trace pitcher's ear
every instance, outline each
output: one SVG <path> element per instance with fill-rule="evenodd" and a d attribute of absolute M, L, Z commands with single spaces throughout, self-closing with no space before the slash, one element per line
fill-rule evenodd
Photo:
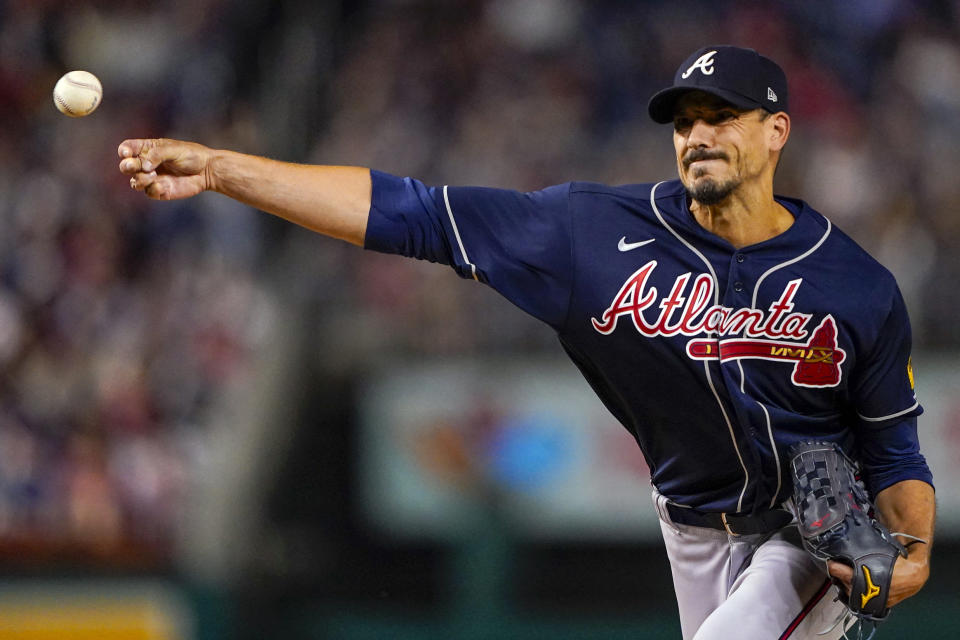
<path fill-rule="evenodd" d="M 781 111 L 770 115 L 768 119 L 769 142 L 770 142 L 771 150 L 780 151 L 785 145 L 789 137 L 791 125 L 790 116 L 786 113 Z"/>

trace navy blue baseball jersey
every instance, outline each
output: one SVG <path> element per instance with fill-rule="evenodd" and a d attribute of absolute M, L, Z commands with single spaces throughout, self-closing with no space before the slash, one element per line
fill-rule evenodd
<path fill-rule="evenodd" d="M 752 512 L 773 507 L 791 494 L 783 452 L 795 441 L 815 438 L 838 443 L 859 458 L 873 494 L 903 479 L 933 481 L 918 445 L 916 417 L 922 410 L 914 394 L 910 362 L 911 335 L 906 309 L 893 276 L 823 216 L 802 201 L 778 196 L 776 200 L 796 217 L 785 233 L 739 250 L 695 221 L 680 180 L 616 187 L 573 182 L 530 193 L 471 187 L 428 187 L 418 181 L 372 171 L 373 191 L 365 248 L 449 264 L 462 276 L 488 284 L 528 313 L 552 326 L 562 345 L 608 409 L 635 437 L 651 470 L 653 485 L 670 500 L 707 511 Z"/>

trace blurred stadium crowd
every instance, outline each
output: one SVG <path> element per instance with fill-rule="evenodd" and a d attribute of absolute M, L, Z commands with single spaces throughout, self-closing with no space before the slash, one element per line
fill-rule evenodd
<path fill-rule="evenodd" d="M 844 3 L 525 0 L 314 2 L 199 0 L 168 3 L 8 0 L 0 2 L 0 247 L 0 551 L 3 558 L 94 558 L 95 563 L 163 564 L 170 559 L 184 502 L 209 453 L 204 430 L 225 388 L 247 381 L 272 330 L 272 305 L 293 304 L 311 314 L 306 325 L 339 349 L 315 356 L 356 372 L 385 352 L 410 357 L 556 351 L 552 335 L 481 287 L 462 282 L 447 269 L 374 254 L 274 224 L 264 216 L 216 195 L 181 203 L 152 203 L 131 191 L 116 168 L 115 146 L 126 137 L 171 136 L 296 161 L 363 165 L 436 183 L 474 184 L 531 190 L 570 179 L 620 183 L 666 179 L 675 173 L 669 129 L 648 122 L 645 103 L 689 52 L 709 41 L 748 45 L 781 62 L 789 77 L 794 131 L 777 178 L 778 192 L 807 199 L 895 272 L 912 313 L 915 345 L 926 350 L 960 348 L 956 283 L 960 275 L 960 145 L 960 6 L 946 1 L 852 0 Z M 49 92 L 60 74 L 76 67 L 93 71 L 104 82 L 105 102 L 90 118 L 72 121 L 55 112 Z"/>

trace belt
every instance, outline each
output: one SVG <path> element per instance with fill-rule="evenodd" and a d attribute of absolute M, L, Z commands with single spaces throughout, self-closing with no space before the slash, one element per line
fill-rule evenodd
<path fill-rule="evenodd" d="M 680 506 L 667 502 L 666 507 L 672 521 L 680 524 L 724 530 L 729 534 L 737 536 L 770 533 L 786 526 L 793 520 L 793 515 L 788 511 L 781 509 L 774 509 L 752 514 L 732 514 L 717 512 L 705 512 L 690 508 Z"/>

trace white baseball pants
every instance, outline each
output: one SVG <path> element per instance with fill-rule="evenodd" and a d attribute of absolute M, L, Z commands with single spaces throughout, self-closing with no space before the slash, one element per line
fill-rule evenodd
<path fill-rule="evenodd" d="M 815 562 L 803 549 L 784 539 L 783 533 L 735 536 L 720 530 L 673 523 L 665 506 L 666 499 L 655 491 L 654 499 L 661 522 L 661 529 L 671 567 L 684 640 L 835 640 L 843 636 L 842 623 L 837 624 L 847 611 L 846 606 L 836 600 L 837 590 L 829 581 L 823 566 Z M 832 627 L 832 631 L 823 635 L 818 634 Z"/>

